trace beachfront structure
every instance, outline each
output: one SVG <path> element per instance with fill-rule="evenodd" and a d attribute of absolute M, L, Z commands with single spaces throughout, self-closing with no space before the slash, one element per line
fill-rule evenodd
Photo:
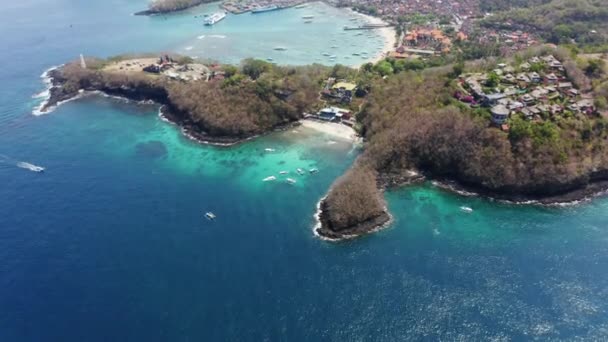
<path fill-rule="evenodd" d="M 327 121 L 340 121 L 343 119 L 350 119 L 350 111 L 348 110 L 336 107 L 328 107 L 319 111 L 316 116 L 319 119 Z"/>

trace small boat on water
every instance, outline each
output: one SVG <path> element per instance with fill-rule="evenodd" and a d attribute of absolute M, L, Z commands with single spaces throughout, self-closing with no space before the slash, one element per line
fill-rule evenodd
<path fill-rule="evenodd" d="M 299 168 L 297 168 L 296 172 L 300 175 L 304 175 L 305 173 L 303 169 Z"/>
<path fill-rule="evenodd" d="M 270 57 L 266 59 L 267 61 L 272 62 L 273 60 L 274 59 Z"/>
<path fill-rule="evenodd" d="M 356 52 L 351 55 L 355 56 L 360 56 L 360 53 L 356 53 Z"/>
<path fill-rule="evenodd" d="M 314 15 L 306 15 L 301 17 L 303 18 L 301 19 L 313 19 L 314 17 Z"/>
<path fill-rule="evenodd" d="M 330 54 L 326 52 L 322 53 L 323 56 L 330 56 Z"/>
<path fill-rule="evenodd" d="M 307 6 L 306 4 L 303 4 L 295 6 L 296 9 L 302 9 L 307 7 Z"/>
<path fill-rule="evenodd" d="M 314 174 L 319 172 L 320 171 L 316 168 L 311 168 L 309 171 L 309 173 Z"/>
<path fill-rule="evenodd" d="M 217 12 L 211 15 L 206 17 L 205 16 L 204 23 L 205 25 L 209 26 L 213 25 L 222 20 L 226 17 L 226 13 L 224 12 Z"/>
<path fill-rule="evenodd" d="M 270 176 L 265 178 L 264 177 L 263 182 L 273 181 L 276 180 L 276 177 L 274 176 Z"/>
<path fill-rule="evenodd" d="M 463 206 L 462 207 L 461 205 L 460 210 L 466 213 L 472 213 L 473 211 L 473 209 L 469 207 Z"/>
<path fill-rule="evenodd" d="M 284 175 L 288 174 L 290 172 L 286 171 L 280 171 L 279 174 Z"/>
<path fill-rule="evenodd" d="M 309 23 L 312 23 L 314 21 L 310 20 L 307 20 L 303 22 L 307 24 Z"/>
<path fill-rule="evenodd" d="M 286 51 L 287 49 L 287 48 L 280 46 L 276 47 L 275 46 L 274 50 L 279 51 Z"/>
<path fill-rule="evenodd" d="M 215 220 L 216 216 L 215 214 L 211 212 L 207 212 L 206 214 L 205 212 L 205 218 L 207 218 L 209 220 Z"/>
<path fill-rule="evenodd" d="M 275 149 L 271 148 L 265 148 L 265 152 L 275 152 Z"/>
<path fill-rule="evenodd" d="M 295 180 L 291 178 L 287 178 L 286 181 L 288 184 L 292 184 L 292 185 L 296 183 L 296 180 Z"/>

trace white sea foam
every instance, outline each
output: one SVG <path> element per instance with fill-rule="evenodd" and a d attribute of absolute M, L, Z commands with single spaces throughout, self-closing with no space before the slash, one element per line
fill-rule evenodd
<path fill-rule="evenodd" d="M 224 35 L 209 35 L 210 38 L 216 38 L 223 39 L 227 37 Z"/>
<path fill-rule="evenodd" d="M 37 94 L 32 97 L 35 98 L 43 98 L 42 102 L 32 110 L 32 114 L 36 116 L 42 115 L 48 113 L 52 111 L 51 107 L 43 112 L 42 110 L 47 104 L 50 99 L 50 90 L 52 87 L 52 80 L 50 76 L 50 72 L 62 66 L 60 65 L 58 66 L 53 66 L 45 70 L 40 76 L 46 89 Z"/>
<path fill-rule="evenodd" d="M 201 40 L 205 38 L 207 36 L 203 35 L 201 35 L 196 38 L 200 40 Z"/>

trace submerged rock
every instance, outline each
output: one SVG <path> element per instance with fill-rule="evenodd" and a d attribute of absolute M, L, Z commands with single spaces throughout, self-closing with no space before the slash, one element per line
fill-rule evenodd
<path fill-rule="evenodd" d="M 140 143 L 136 145 L 136 155 L 142 157 L 154 159 L 158 159 L 166 157 L 168 152 L 166 146 L 162 142 L 158 141 L 148 141 L 150 142 Z"/>

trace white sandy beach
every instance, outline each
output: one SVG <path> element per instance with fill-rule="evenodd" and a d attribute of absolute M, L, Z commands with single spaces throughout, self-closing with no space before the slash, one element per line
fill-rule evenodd
<path fill-rule="evenodd" d="M 356 133 L 352 128 L 340 123 L 324 122 L 319 121 L 311 119 L 303 119 L 299 121 L 302 125 L 304 127 L 316 130 L 340 139 L 352 141 L 356 141 L 359 139 L 356 134 Z"/>
<path fill-rule="evenodd" d="M 382 52 L 375 55 L 371 58 L 368 62 L 376 63 L 382 60 L 386 56 L 388 52 L 393 51 L 397 42 L 396 32 L 394 28 L 390 27 L 386 27 L 375 30 L 384 38 L 385 44 Z M 357 12 L 351 10 L 352 13 L 363 17 L 371 24 L 388 24 L 380 18 L 364 14 Z"/>

